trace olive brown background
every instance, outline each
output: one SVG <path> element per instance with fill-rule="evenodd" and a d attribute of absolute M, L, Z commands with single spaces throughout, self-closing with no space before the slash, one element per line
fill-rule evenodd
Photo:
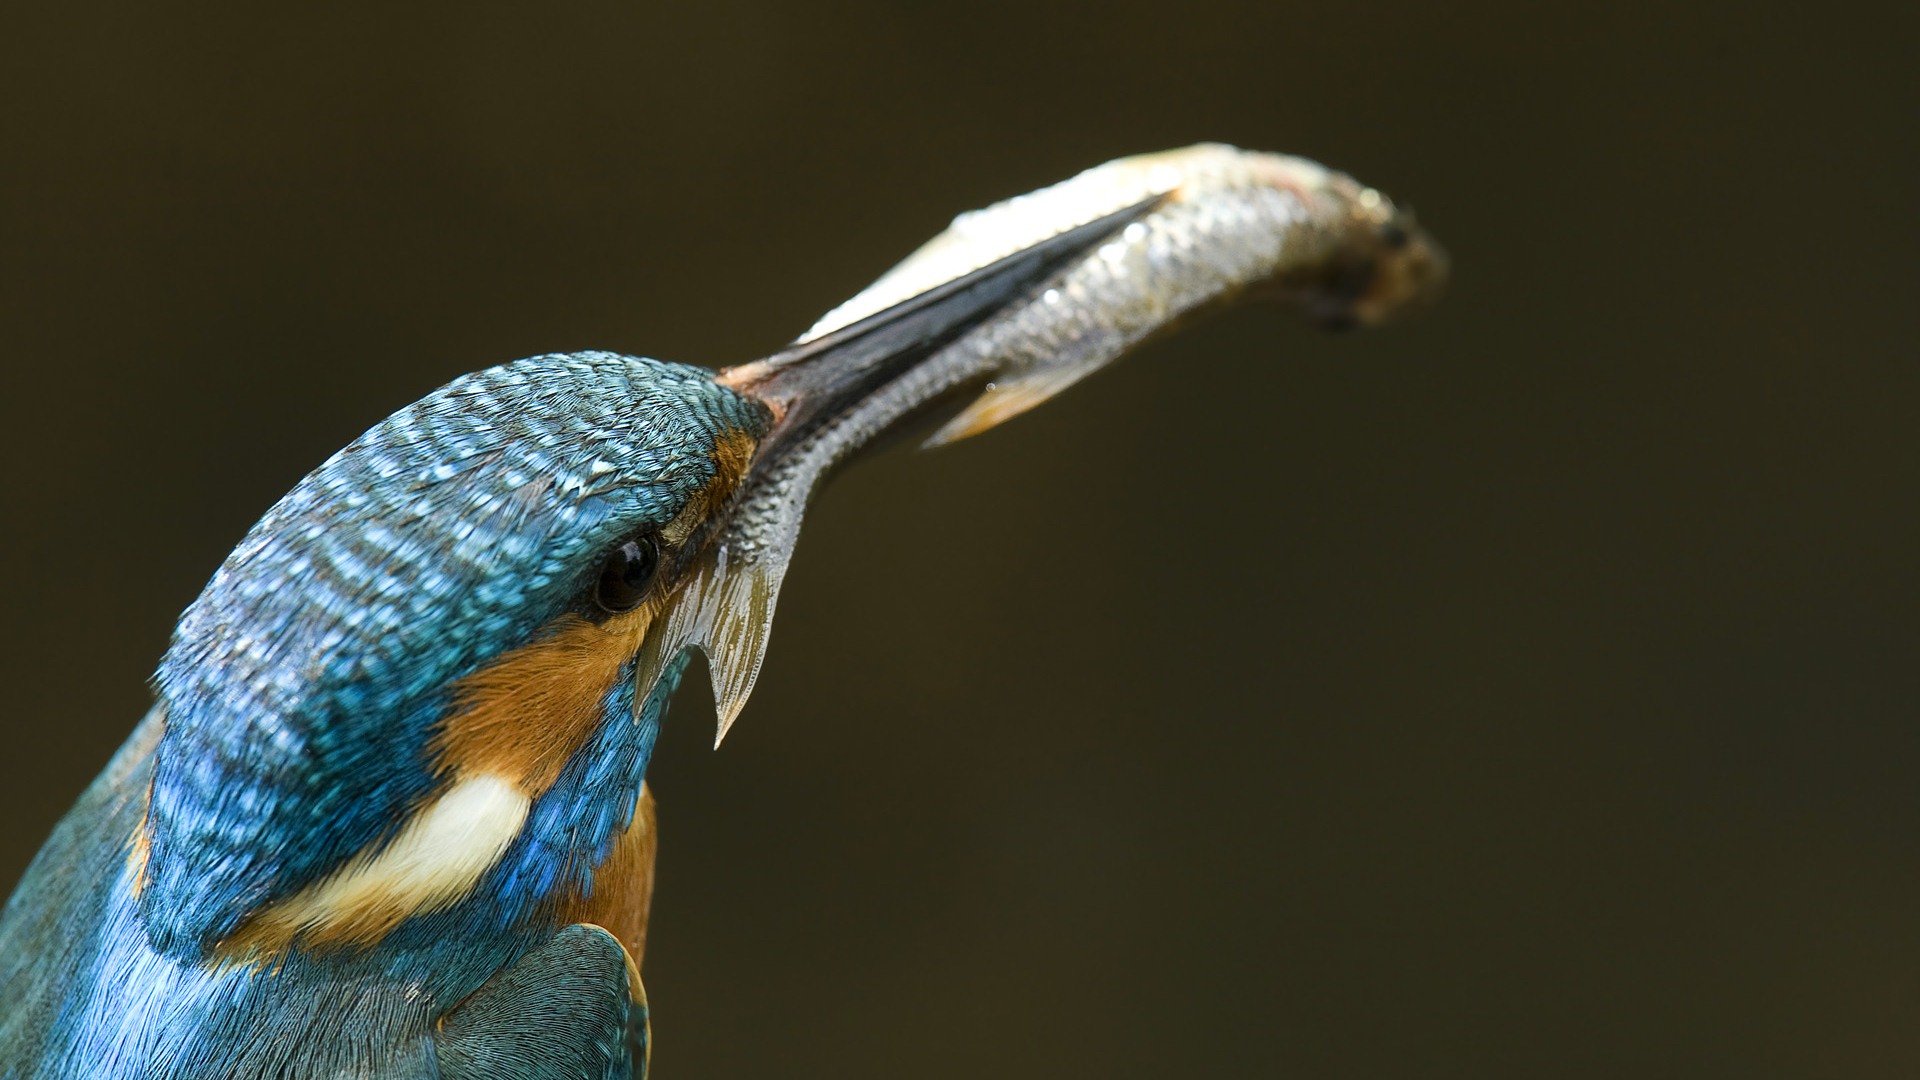
<path fill-rule="evenodd" d="M 17 5 L 0 19 L 0 571 L 4 571 L 0 874 L 9 880 L 140 714 L 172 621 L 251 522 L 303 473 L 379 418 L 461 372 L 543 351 L 601 347 L 717 366 L 770 351 L 963 211 L 1124 154 L 1214 139 L 1317 157 L 1413 205 L 1455 256 L 1455 289 L 1430 316 L 1371 335 L 1322 336 L 1277 309 L 1238 309 L 1159 342 L 1025 419 L 935 454 L 893 449 L 838 478 L 811 510 L 758 693 L 717 755 L 703 682 L 682 691 L 651 775 L 662 804 L 661 883 L 647 968 L 662 1077 L 1905 1077 L 1920 1075 L 1920 579 L 1913 295 L 1919 230 L 1910 29 L 1845 5 L 1405 3 L 720 3 L 684 4 Z"/>

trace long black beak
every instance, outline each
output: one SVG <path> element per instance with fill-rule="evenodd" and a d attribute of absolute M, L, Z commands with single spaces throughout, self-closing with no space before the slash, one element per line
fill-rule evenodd
<path fill-rule="evenodd" d="M 754 362 L 723 370 L 718 379 L 736 390 L 757 396 L 771 406 L 777 418 L 774 428 L 761 442 L 754 471 L 775 463 L 833 423 L 856 412 L 864 402 L 969 331 L 1036 295 L 1055 275 L 1158 206 L 1166 197 L 1155 196 L 1061 233 L 859 321 Z M 852 443 L 865 442 L 878 428 L 850 433 Z M 856 447 L 838 447 L 836 457 Z"/>

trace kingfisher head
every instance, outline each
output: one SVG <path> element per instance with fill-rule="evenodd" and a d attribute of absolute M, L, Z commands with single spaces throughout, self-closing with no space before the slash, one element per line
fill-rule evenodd
<path fill-rule="evenodd" d="M 717 383 L 709 370 L 605 353 L 540 356 L 463 377 L 386 419 L 306 477 L 249 532 L 182 619 L 157 677 L 167 730 L 156 755 L 141 900 L 156 943 L 201 954 L 234 940 L 272 948 L 302 940 L 371 943 L 415 915 L 451 908 L 483 891 L 525 901 L 498 917 L 524 917 L 523 907 L 582 889 L 631 814 L 659 711 L 636 710 L 633 667 L 643 639 L 734 492 L 774 418 L 766 404 Z M 677 674 L 677 657 L 656 680 L 662 698 Z"/>

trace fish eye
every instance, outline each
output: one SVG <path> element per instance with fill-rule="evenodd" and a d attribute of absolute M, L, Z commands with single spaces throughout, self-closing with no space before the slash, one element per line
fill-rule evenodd
<path fill-rule="evenodd" d="M 620 613 L 633 609 L 644 599 L 658 568 L 660 560 L 657 542 L 650 535 L 628 539 L 610 554 L 603 565 L 594 593 L 595 602 L 608 613 Z"/>

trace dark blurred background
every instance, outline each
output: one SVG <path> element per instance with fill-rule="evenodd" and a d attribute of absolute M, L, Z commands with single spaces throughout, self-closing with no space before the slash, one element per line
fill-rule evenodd
<path fill-rule="evenodd" d="M 1324 337 L 1276 310 L 1241 309 L 1158 343 L 1028 418 L 937 454 L 895 450 L 841 477 L 813 507 L 757 696 L 718 755 L 703 680 L 682 692 L 652 774 L 662 805 L 661 887 L 647 968 L 662 1077 L 1909 1077 L 1920 1074 L 1919 444 L 1911 321 L 1919 225 L 1911 30 L 1838 5 L 1409 3 L 720 3 L 696 4 L 34 5 L 0 24 L 0 487 L 7 751 L 0 758 L 0 872 L 10 879 L 141 713 L 171 622 L 250 523 L 306 470 L 384 415 L 459 373 L 541 351 L 596 347 L 719 365 L 769 352 L 941 227 L 950 216 L 1123 154 L 1215 139 L 1314 156 L 1410 202 L 1455 255 L 1456 288 L 1430 317 L 1374 334 Z"/>

